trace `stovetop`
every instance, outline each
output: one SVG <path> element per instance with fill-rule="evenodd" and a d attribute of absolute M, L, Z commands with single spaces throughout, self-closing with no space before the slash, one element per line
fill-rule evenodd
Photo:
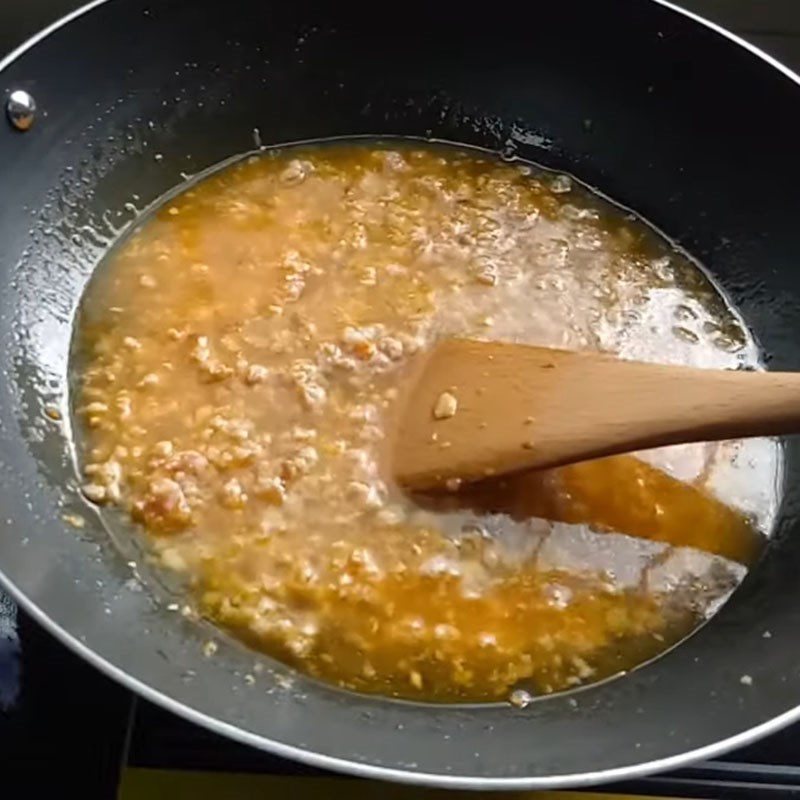
<path fill-rule="evenodd" d="M 323 772 L 304 767 L 217 736 L 140 699 L 83 662 L 25 614 L 17 610 L 9 598 L 0 592 L 0 796 L 4 786 L 24 786 L 28 797 L 38 798 L 56 789 L 80 788 L 83 800 L 115 797 L 121 777 L 128 771 L 154 770 L 225 775 L 324 776 Z M 657 796 L 704 798 L 800 797 L 800 724 L 723 758 L 664 775 L 603 788 L 595 791 Z"/>

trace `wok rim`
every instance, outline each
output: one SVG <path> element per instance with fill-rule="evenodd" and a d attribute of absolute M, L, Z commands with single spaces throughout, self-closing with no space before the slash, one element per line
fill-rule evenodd
<path fill-rule="evenodd" d="M 796 706 L 765 722 L 714 743 L 678 754 L 634 765 L 578 773 L 524 777 L 481 777 L 459 776 L 386 767 L 328 755 L 276 741 L 263 735 L 249 732 L 179 701 L 128 673 L 85 644 L 52 619 L 0 569 L 0 587 L 8 592 L 17 605 L 67 648 L 105 675 L 139 696 L 192 723 L 237 742 L 310 767 L 329 770 L 355 777 L 379 780 L 389 780 L 403 784 L 448 789 L 491 790 L 538 790 L 580 788 L 646 777 L 686 766 L 724 754 L 777 732 L 800 719 L 800 696 Z M 800 75 L 755 45 L 720 25 L 669 0 L 649 0 L 654 3 L 694 21 L 751 53 L 800 86 Z M 39 43 L 68 24 L 112 0 L 91 0 L 42 29 L 23 42 L 0 60 L 0 73 Z"/>

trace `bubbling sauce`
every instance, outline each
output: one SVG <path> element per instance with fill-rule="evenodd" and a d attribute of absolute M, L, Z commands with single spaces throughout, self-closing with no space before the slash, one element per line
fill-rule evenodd
<path fill-rule="evenodd" d="M 768 440 L 682 446 L 498 480 L 440 497 L 408 497 L 394 485 L 380 455 L 407 359 L 441 337 L 456 335 L 618 353 L 621 357 L 719 368 L 760 367 L 752 336 L 700 269 L 641 221 L 562 175 L 464 148 L 362 141 L 287 148 L 242 158 L 167 201 L 111 252 L 86 293 L 76 335 L 74 412 L 79 421 L 84 494 L 92 502 L 121 507 L 144 530 L 152 558 L 183 577 L 199 612 L 254 646 L 308 673 L 351 689 L 432 701 L 526 701 L 529 696 L 562 690 L 630 669 L 676 643 L 717 608 L 740 581 L 775 518 L 780 458 L 777 443 Z"/>

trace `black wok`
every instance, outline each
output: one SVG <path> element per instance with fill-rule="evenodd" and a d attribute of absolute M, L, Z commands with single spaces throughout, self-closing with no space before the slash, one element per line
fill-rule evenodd
<path fill-rule="evenodd" d="M 465 5 L 374 6 L 359 14 L 304 3 L 111 0 L 100 2 L 34 40 L 0 65 L 0 91 L 27 90 L 39 104 L 34 126 L 24 134 L 0 123 L 0 541 L 2 582 L 32 615 L 93 664 L 147 697 L 213 730 L 287 757 L 352 773 L 421 783 L 478 788 L 575 786 L 648 773 L 718 754 L 800 718 L 800 531 L 797 524 L 799 443 L 786 442 L 786 491 L 778 528 L 760 563 L 719 614 L 681 646 L 629 675 L 520 709 L 497 705 L 436 707 L 354 695 L 308 680 L 221 637 L 219 653 L 211 660 L 201 650 L 213 631 L 167 610 L 170 594 L 153 582 L 135 580 L 137 555 L 112 518 L 103 519 L 79 498 L 67 423 L 54 423 L 43 412 L 51 404 L 67 408 L 67 361 L 72 318 L 83 288 L 104 248 L 146 205 L 188 175 L 257 145 L 339 135 L 380 134 L 425 136 L 503 150 L 574 174 L 643 214 L 703 262 L 742 311 L 776 369 L 800 370 L 800 90 L 798 78 L 723 34 L 660 3 L 643 0 L 565 0 L 469 11 Z M 65 524 L 64 515 L 78 511 L 88 522 L 80 531 Z M 244 679 L 257 661 L 264 665 L 254 686 Z"/>

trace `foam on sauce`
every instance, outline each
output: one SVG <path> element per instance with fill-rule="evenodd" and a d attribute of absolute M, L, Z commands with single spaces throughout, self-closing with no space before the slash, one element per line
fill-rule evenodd
<path fill-rule="evenodd" d="M 154 559 L 184 576 L 201 612 L 259 648 L 316 676 L 356 690 L 445 701 L 512 699 L 561 690 L 629 669 L 677 642 L 719 606 L 738 583 L 775 519 L 780 458 L 777 443 L 767 440 L 676 447 L 494 482 L 443 498 L 404 496 L 380 467 L 384 431 L 408 357 L 444 335 L 472 336 L 578 349 L 603 349 L 634 359 L 730 368 L 759 366 L 757 347 L 743 325 L 698 267 L 642 222 L 563 176 L 461 148 L 360 142 L 288 148 L 242 159 L 168 201 L 110 254 L 87 292 L 77 330 L 75 411 L 84 429 L 81 453 L 87 499 L 124 508 L 146 533 Z"/>

